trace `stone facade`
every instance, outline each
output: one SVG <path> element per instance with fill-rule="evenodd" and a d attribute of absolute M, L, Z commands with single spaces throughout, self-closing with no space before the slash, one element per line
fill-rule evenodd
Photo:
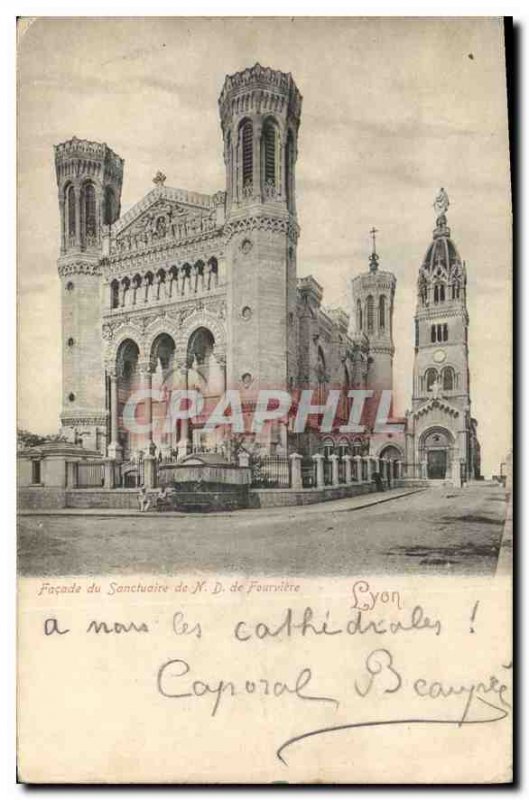
<path fill-rule="evenodd" d="M 315 388 L 315 403 L 330 387 L 392 389 L 393 350 L 392 325 L 396 280 L 392 273 L 381 270 L 374 246 L 368 269 L 352 282 L 351 317 L 341 308 L 327 309 L 322 305 L 323 289 L 313 277 L 297 278 L 296 166 L 302 98 L 291 75 L 257 65 L 226 78 L 219 100 L 226 178 L 225 189 L 209 195 L 167 187 L 163 173 L 156 174 L 153 188 L 122 216 L 120 210 L 124 162 L 106 145 L 74 138 L 54 148 L 62 234 L 58 267 L 62 290 L 63 380 L 62 432 L 71 441 L 119 460 L 140 452 L 160 452 L 180 458 L 194 448 L 220 447 L 225 431 L 204 432 L 201 419 L 179 421 L 171 431 L 163 424 L 171 397 L 177 389 L 197 388 L 211 405 L 228 389 L 256 392 L 259 388 L 289 390 Z M 313 430 L 297 435 L 288 421 L 273 424 L 260 438 L 258 445 L 272 453 L 302 452 L 308 455 L 317 451 L 383 455 L 384 448 L 391 447 L 391 457 L 416 461 L 416 449 L 400 435 L 339 435 L 337 428 L 348 420 L 349 406 L 345 400 L 340 405 L 336 428 L 325 437 Z M 457 432 L 459 447 L 469 457 L 468 377 L 454 340 L 447 363 L 454 364 L 461 381 L 449 401 L 468 422 L 465 433 Z M 146 390 L 136 416 L 147 425 L 153 421 L 153 433 L 130 432 L 122 420 L 127 400 L 135 389 Z M 453 306 L 453 336 L 462 342 L 466 329 L 463 294 Z M 416 381 L 423 375 L 431 349 L 421 347 L 416 366 Z M 413 413 L 418 412 L 427 395 L 418 387 L 414 393 Z M 422 336 L 430 322 L 426 308 L 417 317 Z M 412 416 L 410 424 L 419 431 L 418 417 Z"/>

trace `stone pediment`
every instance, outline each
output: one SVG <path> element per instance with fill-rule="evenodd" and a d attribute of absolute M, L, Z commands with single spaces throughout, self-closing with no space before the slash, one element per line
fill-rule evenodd
<path fill-rule="evenodd" d="M 160 187 L 151 191 L 138 203 L 133 206 L 116 224 L 113 229 L 113 238 L 118 240 L 126 236 L 146 234 L 156 237 L 162 238 L 171 233 L 172 226 L 181 223 L 187 223 L 194 218 L 198 222 L 202 218 L 215 220 L 215 205 L 211 196 Z"/>
<path fill-rule="evenodd" d="M 413 413 L 414 418 L 417 419 L 430 413 L 436 410 L 439 410 L 445 413 L 449 416 L 455 418 L 460 415 L 460 410 L 449 403 L 443 398 L 438 397 L 426 400 L 421 406 L 416 409 Z"/>
<path fill-rule="evenodd" d="M 212 196 L 158 185 L 118 220 L 112 229 L 111 252 L 118 253 L 138 250 L 175 241 L 188 240 L 210 234 L 217 229 L 217 208 L 224 204 L 225 192 L 219 192 Z"/>

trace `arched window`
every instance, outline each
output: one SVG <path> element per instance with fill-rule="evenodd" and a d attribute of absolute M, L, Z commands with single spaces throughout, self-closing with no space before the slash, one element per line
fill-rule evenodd
<path fill-rule="evenodd" d="M 187 367 L 194 370 L 207 385 L 210 377 L 210 371 L 215 345 L 215 339 L 210 330 L 204 327 L 201 327 L 193 332 L 188 342 L 187 351 Z"/>
<path fill-rule="evenodd" d="M 287 202 L 288 207 L 292 209 L 294 198 L 294 138 L 291 130 L 289 130 L 287 138 L 286 148 L 285 163 L 286 184 Z"/>
<path fill-rule="evenodd" d="M 455 387 L 455 375 L 454 371 L 452 367 L 445 367 L 442 373 L 442 384 L 444 390 L 453 390 Z"/>
<path fill-rule="evenodd" d="M 140 296 L 139 294 L 139 290 L 141 286 L 142 282 L 142 278 L 140 274 L 136 274 L 133 278 L 132 283 L 132 304 L 136 304 Z"/>
<path fill-rule="evenodd" d="M 76 232 L 76 200 L 74 187 L 70 185 L 67 191 L 67 225 L 68 237 L 70 241 L 75 240 Z"/>
<path fill-rule="evenodd" d="M 453 285 L 452 288 L 452 299 L 459 299 L 460 295 L 460 287 L 459 282 L 456 281 Z"/>
<path fill-rule="evenodd" d="M 96 205 L 95 188 L 91 183 L 87 183 L 83 190 L 82 207 L 83 213 L 84 229 L 85 243 L 96 238 Z"/>
<path fill-rule="evenodd" d="M 321 384 L 325 382 L 326 378 L 326 363 L 324 354 L 322 348 L 318 346 L 317 357 L 317 363 L 316 370 L 318 382 Z"/>
<path fill-rule="evenodd" d="M 252 187 L 253 181 L 253 126 L 251 120 L 246 120 L 241 124 L 240 135 L 241 154 L 242 166 L 242 183 L 243 189 Z"/>
<path fill-rule="evenodd" d="M 114 221 L 114 193 L 112 187 L 107 187 L 105 191 L 104 216 L 104 225 L 111 225 Z"/>
<path fill-rule="evenodd" d="M 212 288 L 217 285 L 218 281 L 218 262 L 216 257 L 211 257 L 207 263 L 207 282 L 206 287 L 208 290 Z"/>
<path fill-rule="evenodd" d="M 163 333 L 156 337 L 151 347 L 151 352 L 150 359 L 151 363 L 156 365 L 160 364 L 162 371 L 166 372 L 172 367 L 174 355 L 176 347 L 173 339 L 169 334 Z"/>
<path fill-rule="evenodd" d="M 439 289 L 438 285 L 435 285 L 434 288 L 434 303 L 438 303 L 439 301 Z"/>
<path fill-rule="evenodd" d="M 356 319 L 357 327 L 357 331 L 360 332 L 363 330 L 363 322 L 362 305 L 360 299 L 358 299 L 357 302 L 357 310 Z"/>
<path fill-rule="evenodd" d="M 138 345 L 132 339 L 127 339 L 119 345 L 116 361 L 117 374 L 120 381 L 120 393 L 125 400 L 128 392 L 132 388 L 132 384 L 137 371 L 139 352 Z"/>
<path fill-rule="evenodd" d="M 431 391 L 433 386 L 437 379 L 437 370 L 433 368 L 430 368 L 426 370 L 424 381 L 425 381 L 425 385 L 426 391 Z"/>
<path fill-rule="evenodd" d="M 330 438 L 328 438 L 323 441 L 322 446 L 322 452 L 326 459 L 330 458 L 334 451 L 334 441 Z"/>
<path fill-rule="evenodd" d="M 373 298 L 370 294 L 367 298 L 366 303 L 367 328 L 368 333 L 373 333 L 374 329 L 374 302 Z"/>
<path fill-rule="evenodd" d="M 353 456 L 357 456 L 362 454 L 363 448 L 363 443 L 361 439 L 357 438 L 353 441 L 352 449 L 353 451 Z"/>
<path fill-rule="evenodd" d="M 432 343 L 436 343 L 437 342 L 437 338 L 436 325 L 432 325 L 431 328 L 431 341 Z"/>
<path fill-rule="evenodd" d="M 386 297 L 382 294 L 379 299 L 379 327 L 381 331 L 385 330 L 386 322 Z"/>
<path fill-rule="evenodd" d="M 444 302 L 445 300 L 445 287 L 443 283 L 439 288 L 439 294 L 440 302 Z"/>
<path fill-rule="evenodd" d="M 128 305 L 130 297 L 130 292 L 129 294 L 130 286 L 130 280 L 127 276 L 122 279 L 121 283 L 122 301 L 122 306 Z"/>
<path fill-rule="evenodd" d="M 119 283 L 117 280 L 113 280 L 111 284 L 111 308 L 117 308 L 119 305 Z"/>
<path fill-rule="evenodd" d="M 442 342 L 446 342 L 448 339 L 448 326 L 446 322 L 442 324 L 437 324 L 436 326 L 432 326 L 432 337 L 434 336 L 434 328 L 436 328 L 436 339 L 432 338 L 432 341 Z"/>
<path fill-rule="evenodd" d="M 277 188 L 277 153 L 278 133 L 276 123 L 271 119 L 267 119 L 263 125 L 262 138 L 262 163 L 264 183 L 265 188 Z"/>

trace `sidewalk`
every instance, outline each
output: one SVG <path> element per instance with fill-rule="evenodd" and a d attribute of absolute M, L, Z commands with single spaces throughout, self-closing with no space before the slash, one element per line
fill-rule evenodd
<path fill-rule="evenodd" d="M 108 517 L 135 518 L 155 518 L 159 519 L 190 517 L 194 518 L 237 517 L 254 517 L 259 515 L 274 516 L 288 516 L 319 513 L 323 511 L 331 513 L 344 513 L 376 505 L 420 492 L 425 491 L 424 487 L 410 489 L 396 489 L 337 500 L 333 500 L 302 506 L 289 506 L 254 509 L 242 509 L 229 512 L 189 513 L 172 511 L 166 512 L 147 511 L 142 513 L 138 510 L 124 509 L 89 509 L 19 510 L 18 515 L 22 517 L 87 517 L 104 518 Z"/>

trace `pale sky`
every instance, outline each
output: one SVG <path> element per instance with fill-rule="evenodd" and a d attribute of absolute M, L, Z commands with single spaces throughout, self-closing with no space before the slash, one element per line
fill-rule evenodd
<path fill-rule="evenodd" d="M 297 172 L 297 205 L 301 234 L 298 247 L 298 275 L 313 274 L 325 289 L 324 303 L 348 305 L 350 277 L 367 268 L 371 226 L 377 226 L 380 268 L 393 271 L 397 279 L 394 326 L 396 410 L 401 414 L 410 406 L 416 278 L 435 223 L 432 205 L 439 187 L 445 187 L 450 197 L 448 221 L 457 248 L 467 265 L 472 414 L 477 418 L 485 475 L 497 471 L 511 445 L 511 232 L 509 169 L 502 22 L 494 19 L 408 19 L 404 18 L 324 19 L 47 18 L 34 21 L 19 39 L 19 425 L 41 433 L 58 431 L 61 389 L 60 286 L 56 266 L 59 244 L 59 218 L 52 146 L 73 136 L 105 142 L 125 160 L 122 214 L 152 188 L 152 178 L 159 168 L 166 174 L 168 186 L 211 193 L 224 188 L 224 169 L 217 101 L 225 76 L 258 62 L 292 74 L 303 96 Z"/>

